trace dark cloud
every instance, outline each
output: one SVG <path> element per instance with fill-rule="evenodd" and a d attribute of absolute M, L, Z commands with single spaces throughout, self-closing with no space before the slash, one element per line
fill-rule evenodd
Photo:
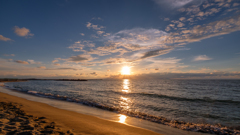
<path fill-rule="evenodd" d="M 170 52 L 173 48 L 174 47 L 169 47 L 167 48 L 161 49 L 150 51 L 147 52 L 143 54 L 143 56 L 139 59 L 143 59 L 156 56 L 166 54 Z"/>
<path fill-rule="evenodd" d="M 36 68 L 45 69 L 47 68 L 44 66 L 41 66 Z"/>
<path fill-rule="evenodd" d="M 49 68 L 47 69 L 45 70 L 80 70 L 82 69 L 70 68 Z"/>
<path fill-rule="evenodd" d="M 85 61 L 92 60 L 92 57 L 89 55 L 76 55 L 78 56 L 73 56 L 68 59 L 68 61 L 75 62 L 81 62 Z"/>
<path fill-rule="evenodd" d="M 97 76 L 97 73 L 95 72 L 93 72 L 89 74 Z"/>
<path fill-rule="evenodd" d="M 16 63 L 25 64 L 29 64 L 27 61 L 15 60 Z"/>
<path fill-rule="evenodd" d="M 111 59 L 106 59 L 105 62 L 107 64 L 120 64 L 125 62 L 127 61 L 123 58 L 109 58 Z"/>

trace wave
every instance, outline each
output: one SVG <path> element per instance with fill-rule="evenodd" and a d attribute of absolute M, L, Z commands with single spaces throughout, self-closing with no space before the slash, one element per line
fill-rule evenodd
<path fill-rule="evenodd" d="M 226 100 L 222 100 L 212 99 L 208 97 L 204 97 L 203 99 L 195 98 L 196 99 L 186 98 L 180 97 L 170 96 L 158 94 L 142 93 L 136 93 L 144 96 L 147 96 L 161 98 L 165 98 L 173 100 L 181 101 L 185 101 L 198 102 L 209 102 L 213 103 L 215 102 L 228 103 L 232 103 L 239 104 L 240 102 L 240 101 Z"/>
<path fill-rule="evenodd" d="M 25 90 L 20 87 L 14 87 L 4 86 L 7 88 L 25 93 L 37 96 L 54 99 L 61 100 L 78 103 L 85 105 L 102 109 L 115 112 L 142 119 L 157 123 L 166 125 L 184 130 L 191 131 L 207 133 L 222 135 L 223 134 L 240 134 L 240 131 L 235 129 L 220 125 L 220 124 L 213 125 L 209 124 L 205 124 L 191 123 L 186 122 L 177 120 L 170 120 L 164 117 L 156 116 L 147 114 L 147 113 L 138 112 L 134 112 L 126 110 L 122 110 L 121 108 L 114 107 L 101 104 L 94 101 L 81 100 L 67 97 L 68 96 L 61 96 L 56 94 L 46 93 L 28 90 Z M 165 95 L 161 95 L 145 93 L 129 93 L 132 94 L 138 94 L 150 96 L 154 96 L 166 98 L 175 98 L 177 97 L 170 97 Z M 182 98 L 177 98 L 179 99 L 184 99 Z"/>
<path fill-rule="evenodd" d="M 153 98 L 163 98 L 172 100 L 181 101 L 197 102 L 201 102 L 216 103 L 216 102 L 223 103 L 227 103 L 240 104 L 240 101 L 228 100 L 224 100 L 212 99 L 208 97 L 205 97 L 201 99 L 199 98 L 191 98 L 179 97 L 164 95 L 160 94 L 148 93 L 143 92 L 141 93 L 129 93 L 118 91 L 97 91 L 100 92 L 109 92 L 118 94 L 123 95 L 135 96 L 136 95 L 143 96 L 147 96 Z"/>

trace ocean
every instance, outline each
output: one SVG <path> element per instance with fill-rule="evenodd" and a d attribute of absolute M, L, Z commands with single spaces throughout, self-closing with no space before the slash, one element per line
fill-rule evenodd
<path fill-rule="evenodd" d="M 169 79 L 145 80 L 121 79 L 123 80 L 100 80 L 78 81 L 37 81 L 15 82 L 11 82 L 4 84 L 9 88 L 28 93 L 48 98 L 53 98 L 66 101 L 73 102 L 106 110 L 126 115 L 131 117 L 135 117 L 167 125 L 172 125 L 177 123 L 182 124 L 198 124 L 226 126 L 232 129 L 238 129 L 240 124 L 240 80 L 191 80 Z"/>

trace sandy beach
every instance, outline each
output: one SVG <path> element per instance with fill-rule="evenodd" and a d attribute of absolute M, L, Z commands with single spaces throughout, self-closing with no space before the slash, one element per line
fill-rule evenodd
<path fill-rule="evenodd" d="M 155 135 L 159 134 L 148 130 L 134 127 L 119 123 L 105 120 L 96 117 L 73 112 L 52 107 L 46 104 L 40 103 L 9 95 L 4 93 L 0 93 L 1 111 L 1 134 L 5 134 L 9 132 L 16 133 L 20 133 L 22 132 L 30 134 L 44 133 L 63 134 L 106 134 L 104 135 L 111 134 L 128 134 L 132 135 L 139 134 L 145 135 L 148 134 Z M 21 110 L 22 113 L 19 117 L 16 112 L 17 110 Z M 10 112 L 7 114 L 6 116 L 6 112 Z M 19 122 L 18 119 L 22 119 Z"/>

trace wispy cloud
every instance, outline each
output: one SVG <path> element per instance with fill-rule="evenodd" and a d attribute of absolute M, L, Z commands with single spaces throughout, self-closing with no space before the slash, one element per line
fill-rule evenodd
<path fill-rule="evenodd" d="M 41 66 L 36 68 L 45 69 L 47 68 L 44 66 Z"/>
<path fill-rule="evenodd" d="M 16 63 L 25 64 L 30 64 L 26 61 L 18 60 L 15 60 Z"/>
<path fill-rule="evenodd" d="M 194 61 L 203 61 L 209 60 L 213 59 L 205 55 L 198 55 L 200 56 L 196 56 L 193 60 Z"/>
<path fill-rule="evenodd" d="M 60 64 L 58 63 L 54 63 L 55 66 L 60 66 Z"/>
<path fill-rule="evenodd" d="M 39 62 L 32 60 L 28 59 L 27 61 L 31 64 L 41 64 L 41 62 Z"/>
<path fill-rule="evenodd" d="M 111 35 L 106 37 L 105 39 L 111 42 L 117 42 L 122 44 L 123 45 L 128 45 L 128 44 L 144 46 L 160 44 L 158 43 L 166 38 L 164 37 L 168 34 L 166 32 L 156 29 L 147 29 L 139 28 L 135 28 L 133 29 L 127 30 L 123 30 Z"/>
<path fill-rule="evenodd" d="M 96 76 L 99 75 L 95 72 L 93 72 L 89 74 L 92 75 Z"/>
<path fill-rule="evenodd" d="M 106 27 L 103 26 L 95 25 L 89 22 L 87 22 L 86 27 L 90 29 L 91 28 L 95 30 L 100 30 Z"/>
<path fill-rule="evenodd" d="M 167 18 L 164 18 L 164 21 L 169 21 L 171 19 Z"/>
<path fill-rule="evenodd" d="M 98 17 L 94 17 L 90 20 L 104 20 L 102 18 Z"/>
<path fill-rule="evenodd" d="M 157 4 L 162 5 L 168 5 L 173 7 L 174 8 L 183 6 L 195 0 L 154 0 Z"/>
<path fill-rule="evenodd" d="M 55 63 L 59 61 L 60 60 L 56 59 L 51 62 L 54 63 Z"/>
<path fill-rule="evenodd" d="M 103 31 L 97 31 L 98 36 L 99 35 L 101 35 L 106 32 Z"/>
<path fill-rule="evenodd" d="M 237 16 L 233 16 L 229 18 L 227 18 L 202 25 L 197 25 L 189 29 L 186 29 L 176 33 L 173 32 L 169 34 L 169 35 L 164 42 L 168 44 L 179 43 L 184 43 L 195 42 L 212 37 L 222 35 L 228 34 L 235 31 L 239 31 L 240 29 L 240 17 L 239 15 Z"/>
<path fill-rule="evenodd" d="M 175 57 L 163 58 L 155 58 L 157 57 L 153 58 L 153 57 L 151 58 L 145 59 L 141 62 L 147 63 L 149 63 L 144 66 L 144 71 L 140 71 L 143 72 L 149 72 L 147 73 L 156 72 L 180 72 L 181 69 L 188 67 L 189 66 L 182 63 L 181 62 L 182 59 L 179 59 Z"/>
<path fill-rule="evenodd" d="M 140 59 L 144 59 L 147 58 L 161 55 L 169 53 L 173 48 L 174 47 L 168 47 L 166 48 L 160 49 L 146 52 L 143 54 L 144 55 L 140 57 Z"/>
<path fill-rule="evenodd" d="M 150 78 L 148 79 L 166 78 L 187 79 L 217 79 L 221 78 L 232 79 L 236 78 L 235 79 L 240 77 L 240 73 L 238 72 L 216 72 L 200 73 L 183 73 L 179 72 L 173 73 L 166 72 L 160 73 L 156 72 L 158 73 L 151 73 L 136 75 L 136 78 Z"/>
<path fill-rule="evenodd" d="M 74 51 L 78 51 L 76 52 L 81 51 L 86 51 L 82 49 L 85 47 L 95 47 L 95 43 L 94 43 L 91 41 L 83 40 L 85 41 L 78 41 L 76 42 L 72 45 L 67 48 L 69 48 L 73 50 Z"/>
<path fill-rule="evenodd" d="M 89 61 L 94 59 L 90 56 L 92 55 L 76 55 L 78 56 L 73 56 L 68 58 L 67 61 L 72 62 L 78 62 L 76 63 L 80 62 L 84 62 Z"/>
<path fill-rule="evenodd" d="M 11 39 L 3 36 L 4 35 L 0 35 L 0 40 L 5 41 L 11 41 Z"/>
<path fill-rule="evenodd" d="M 4 56 L 16 56 L 13 54 L 4 54 Z"/>
<path fill-rule="evenodd" d="M 80 70 L 82 69 L 70 68 L 47 68 L 44 70 Z"/>
<path fill-rule="evenodd" d="M 14 29 L 14 34 L 15 32 L 18 36 L 25 37 L 30 37 L 35 35 L 31 33 L 30 34 L 30 30 L 24 27 L 20 28 L 17 26 L 16 26 L 12 29 Z"/>
<path fill-rule="evenodd" d="M 124 58 L 111 58 L 107 59 L 103 60 L 105 61 L 101 61 L 104 62 L 106 64 L 121 64 L 126 62 L 128 61 Z"/>

